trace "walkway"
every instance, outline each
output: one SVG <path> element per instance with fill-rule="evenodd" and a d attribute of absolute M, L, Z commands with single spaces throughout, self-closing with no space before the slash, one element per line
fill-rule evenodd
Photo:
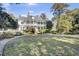
<path fill-rule="evenodd" d="M 9 41 L 19 37 L 20 36 L 9 39 L 5 39 L 0 41 L 0 56 L 2 56 L 3 49 L 6 43 Z"/>

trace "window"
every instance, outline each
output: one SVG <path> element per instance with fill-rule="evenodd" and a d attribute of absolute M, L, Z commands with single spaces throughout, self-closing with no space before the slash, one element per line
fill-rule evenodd
<path fill-rule="evenodd" d="M 33 21 L 30 22 L 33 23 Z"/>
<path fill-rule="evenodd" d="M 22 24 L 24 24 L 23 20 L 21 23 Z"/>
<path fill-rule="evenodd" d="M 26 22 L 29 23 L 29 21 Z"/>
<path fill-rule="evenodd" d="M 40 22 L 37 23 L 40 24 Z"/>
<path fill-rule="evenodd" d="M 40 27 L 37 28 L 40 29 Z"/>

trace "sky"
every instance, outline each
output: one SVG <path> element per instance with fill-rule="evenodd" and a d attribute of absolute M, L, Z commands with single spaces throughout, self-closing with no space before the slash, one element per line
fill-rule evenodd
<path fill-rule="evenodd" d="M 16 16 L 22 15 L 25 16 L 28 14 L 29 11 L 31 15 L 35 16 L 36 15 L 40 15 L 41 13 L 45 13 L 50 20 L 53 16 L 51 10 L 52 9 L 50 9 L 53 4 L 54 3 L 29 3 L 23 4 L 23 3 L 19 5 L 14 4 L 10 4 L 6 3 L 4 5 L 3 3 L 3 8 L 4 6 L 7 10 L 9 12 L 15 15 Z M 77 3 L 69 3 L 70 7 L 69 5 L 69 9 L 72 9 L 79 8 L 79 4 Z"/>

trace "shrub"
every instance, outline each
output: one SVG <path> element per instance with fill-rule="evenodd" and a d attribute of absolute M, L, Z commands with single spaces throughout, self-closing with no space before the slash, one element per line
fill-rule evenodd
<path fill-rule="evenodd" d="M 59 32 L 55 31 L 51 31 L 52 34 L 57 34 Z"/>
<path fill-rule="evenodd" d="M 2 32 L 0 32 L 0 40 L 2 40 Z"/>
<path fill-rule="evenodd" d="M 23 32 L 28 33 L 26 32 L 30 32 L 27 30 L 23 30 Z"/>
<path fill-rule="evenodd" d="M 68 34 L 72 35 L 79 34 L 79 32 L 74 32 L 76 31 L 72 32 L 68 32 L 63 34 Z"/>
<path fill-rule="evenodd" d="M 44 29 L 40 30 L 40 33 L 49 33 L 49 30 L 47 29 Z"/>
<path fill-rule="evenodd" d="M 3 40 L 5 38 L 10 38 L 14 37 L 14 34 L 11 32 L 3 32 L 1 36 Z"/>
<path fill-rule="evenodd" d="M 25 34 L 22 32 L 16 32 L 15 36 L 20 36 Z"/>

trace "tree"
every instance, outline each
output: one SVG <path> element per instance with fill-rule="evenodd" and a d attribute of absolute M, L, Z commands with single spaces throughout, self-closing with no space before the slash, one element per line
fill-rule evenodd
<path fill-rule="evenodd" d="M 50 33 L 50 29 L 51 30 L 53 25 L 52 22 L 53 21 L 48 20 L 46 23 L 46 27 Z"/>
<path fill-rule="evenodd" d="M 75 15 L 74 18 L 74 22 L 75 24 L 79 24 L 79 13 Z"/>
<path fill-rule="evenodd" d="M 69 5 L 65 3 L 56 3 L 54 4 L 53 5 L 51 8 L 52 13 L 53 11 L 53 15 L 57 15 L 58 16 L 66 10 L 68 9 L 66 9 Z"/>
<path fill-rule="evenodd" d="M 59 26 L 60 33 L 68 33 L 70 29 L 71 30 L 72 29 L 72 25 L 71 18 L 70 18 L 66 15 L 60 15 L 60 23 L 59 21 L 60 27 Z"/>
<path fill-rule="evenodd" d="M 0 4 L 0 27 L 1 29 L 5 29 L 9 28 L 16 29 L 18 27 L 18 23 L 10 14 L 6 12 L 6 9 L 2 7 L 2 4 Z"/>
<path fill-rule="evenodd" d="M 79 30 L 79 14 L 75 14 L 77 15 L 74 15 L 74 19 L 73 24 L 74 28 L 73 28 L 77 33 Z"/>
<path fill-rule="evenodd" d="M 56 15 L 58 20 L 57 21 L 57 27 L 59 33 L 60 29 L 59 31 L 60 23 L 59 25 L 60 19 L 60 15 L 67 10 L 67 8 L 69 5 L 65 3 L 54 3 L 51 8 L 51 12 L 52 11 L 54 16 L 56 17 Z"/>
<path fill-rule="evenodd" d="M 3 27 L 5 28 L 7 26 L 3 25 L 4 23 L 4 19 L 3 21 L 4 16 L 3 13 L 5 9 L 4 7 L 3 9 L 1 2 L 0 5 L 0 28 L 4 28 Z"/>
<path fill-rule="evenodd" d="M 72 32 L 76 32 L 75 31 L 77 32 L 79 29 L 79 9 L 77 8 L 72 10 L 68 12 L 67 13 L 69 18 L 69 15 L 72 19 L 72 26 L 73 24 Z"/>

